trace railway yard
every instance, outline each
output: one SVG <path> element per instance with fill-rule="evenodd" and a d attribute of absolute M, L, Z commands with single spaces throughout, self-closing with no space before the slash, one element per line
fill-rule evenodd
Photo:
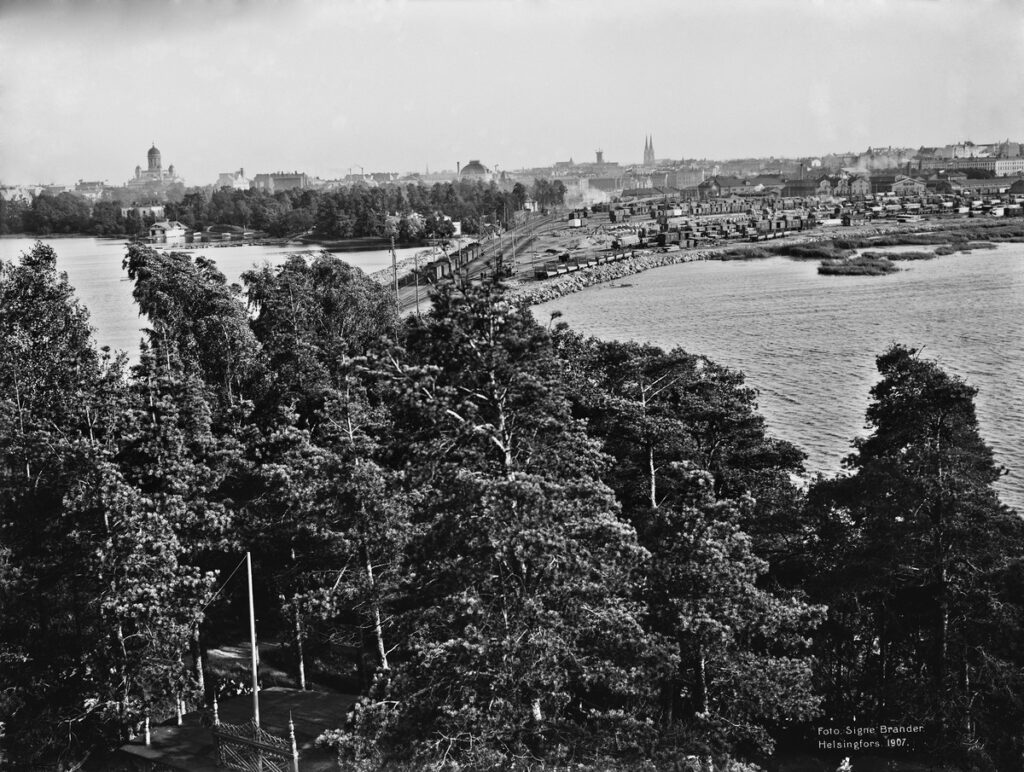
<path fill-rule="evenodd" d="M 514 295 L 535 304 L 585 287 L 663 265 L 706 259 L 721 259 L 724 252 L 766 241 L 789 243 L 824 241 L 836 238 L 865 238 L 877 235 L 920 232 L 1000 222 L 993 218 L 941 208 L 925 215 L 833 218 L 806 207 L 781 209 L 691 212 L 655 201 L 601 210 L 572 210 L 556 214 L 535 214 L 514 229 L 480 242 L 463 241 L 461 248 L 448 250 L 442 257 L 403 267 L 399 273 L 398 297 L 402 312 L 427 309 L 430 284 L 457 276 L 465 281 L 484 281 L 500 272 Z"/>

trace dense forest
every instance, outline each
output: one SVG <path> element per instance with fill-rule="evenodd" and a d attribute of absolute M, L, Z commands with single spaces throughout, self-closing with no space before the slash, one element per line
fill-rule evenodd
<path fill-rule="evenodd" d="M 275 237 L 306 235 L 324 239 L 395 236 L 397 242 L 408 243 L 427 237 L 444 237 L 452 234 L 452 221 L 461 222 L 463 233 L 478 234 L 487 224 L 508 226 L 530 197 L 542 207 L 563 204 L 566 190 L 561 181 L 536 180 L 530 189 L 518 182 L 505 191 L 494 182 L 464 180 L 427 186 L 421 183 L 393 184 L 373 187 L 363 184 L 330 191 L 292 189 L 273 194 L 252 190 L 194 188 L 164 204 L 166 218 L 181 222 L 192 231 L 216 225 L 228 225 L 264 232 Z M 126 235 L 141 235 L 152 222 L 131 211 L 124 215 L 121 201 L 99 201 L 93 205 L 80 196 L 66 192 L 53 196 L 41 193 L 30 201 L 0 199 L 0 235 L 23 233 L 42 236 L 55 234 Z"/>
<path fill-rule="evenodd" d="M 842 474 L 798 486 L 804 455 L 797 447 L 769 436 L 744 376 L 692 352 L 583 338 L 555 319 L 537 321 L 498 286 L 438 286 L 430 314 L 400 318 L 388 291 L 329 254 L 249 271 L 240 292 L 206 258 L 130 245 L 123 263 L 149 327 L 136 364 L 94 345 L 87 317 L 49 247 L 39 243 L 17 263 L 0 266 L 0 703 L 4 751 L 13 765 L 93 763 L 138 732 L 143 718 L 167 719 L 181 699 L 200 706 L 225 685 L 205 665 L 208 648 L 245 639 L 245 602 L 217 593 L 247 550 L 254 556 L 261 634 L 284 642 L 291 666 L 361 695 L 355 709 L 322 737 L 349 769 L 677 769 L 689 757 L 707 771 L 729 760 L 766 766 L 796 728 L 818 721 L 880 721 L 927 726 L 932 757 L 968 770 L 1019 770 L 1024 741 L 1024 524 L 992 492 L 1000 471 L 977 429 L 973 388 L 901 344 L 879 354 L 866 437 L 855 442 Z M 338 222 L 322 196 L 312 221 Z"/>

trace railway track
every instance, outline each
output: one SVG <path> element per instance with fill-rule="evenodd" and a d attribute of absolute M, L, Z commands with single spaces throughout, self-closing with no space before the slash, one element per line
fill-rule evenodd
<path fill-rule="evenodd" d="M 512 257 L 512 238 L 515 237 L 516 249 L 517 254 L 527 249 L 530 243 L 539 236 L 564 224 L 560 215 L 549 214 L 532 216 L 526 222 L 502 234 L 500 238 L 483 243 L 478 257 L 464 267 L 460 273 L 463 281 L 475 281 L 492 276 L 500 263 L 507 266 Z M 400 313 L 416 312 L 418 307 L 421 313 L 429 308 L 430 284 L 411 284 L 398 287 L 398 305 Z"/>

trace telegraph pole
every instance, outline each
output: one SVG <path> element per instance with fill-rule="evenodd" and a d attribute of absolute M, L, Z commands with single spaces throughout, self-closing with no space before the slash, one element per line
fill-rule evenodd
<path fill-rule="evenodd" d="M 415 288 L 415 299 L 417 316 L 420 316 L 419 287 L 418 260 L 418 252 L 414 254 L 414 266 Z"/>
<path fill-rule="evenodd" d="M 397 259 L 395 249 L 394 235 L 390 237 L 390 246 L 392 261 L 394 288 L 395 297 L 397 306 L 399 303 L 399 291 L 397 267 Z"/>
<path fill-rule="evenodd" d="M 511 270 L 511 278 L 515 278 L 517 268 L 516 251 L 516 233 L 514 228 L 512 234 L 512 247 Z"/>

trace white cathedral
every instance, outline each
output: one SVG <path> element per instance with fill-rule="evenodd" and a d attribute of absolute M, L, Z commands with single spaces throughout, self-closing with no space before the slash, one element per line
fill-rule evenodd
<path fill-rule="evenodd" d="M 154 143 L 147 153 L 148 168 L 144 171 L 140 166 L 136 166 L 134 177 L 126 183 L 126 187 L 147 187 L 155 185 L 167 185 L 175 183 L 181 183 L 185 181 L 176 175 L 173 163 L 165 171 L 162 167 L 160 151 L 156 148 Z"/>

